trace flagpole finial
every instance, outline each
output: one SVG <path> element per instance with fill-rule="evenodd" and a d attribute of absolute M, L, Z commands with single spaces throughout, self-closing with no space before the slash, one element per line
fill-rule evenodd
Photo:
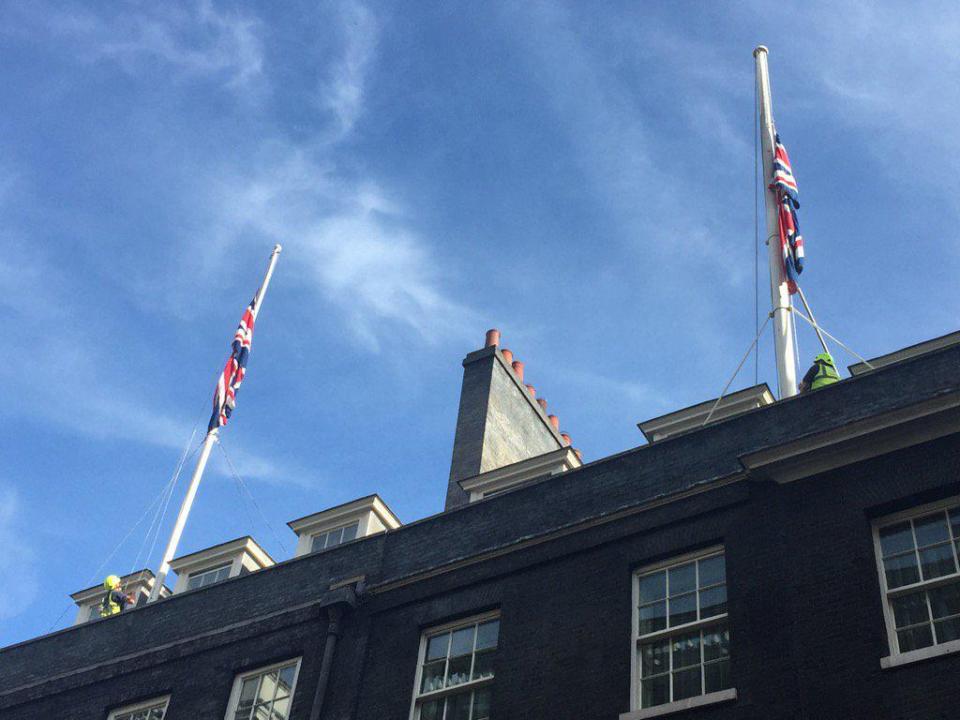
<path fill-rule="evenodd" d="M 279 254 L 282 250 L 282 248 L 281 244 L 277 243 L 274 248 L 273 250 L 273 254 Z"/>
<path fill-rule="evenodd" d="M 758 45 L 753 52 L 753 56 L 756 57 L 759 53 L 763 52 L 768 54 L 769 52 L 768 48 L 764 45 Z"/>

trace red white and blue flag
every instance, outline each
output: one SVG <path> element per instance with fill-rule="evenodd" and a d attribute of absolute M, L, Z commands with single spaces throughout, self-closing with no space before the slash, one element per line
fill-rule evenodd
<path fill-rule="evenodd" d="M 778 206 L 779 234 L 782 257 L 782 274 L 787 283 L 789 292 L 793 294 L 797 292 L 797 278 L 804 268 L 804 242 L 800 233 L 796 211 L 799 207 L 797 185 L 786 149 L 777 133 L 773 169 L 773 180 L 770 187 L 777 194 Z"/>
<path fill-rule="evenodd" d="M 232 344 L 232 352 L 226 363 L 217 384 L 213 399 L 213 410 L 208 427 L 208 432 L 226 425 L 235 406 L 237 392 L 245 376 L 247 362 L 251 347 L 255 321 L 256 309 L 260 294 L 256 296 L 245 310 L 237 329 Z"/>

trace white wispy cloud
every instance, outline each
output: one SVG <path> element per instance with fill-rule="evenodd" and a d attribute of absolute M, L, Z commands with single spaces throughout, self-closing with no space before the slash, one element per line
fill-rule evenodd
<path fill-rule="evenodd" d="M 16 489 L 4 483 L 0 483 L 0 547 L 4 547 L 4 552 L 0 554 L 0 585 L 5 589 L 0 595 L 0 620 L 8 620 L 34 608 L 34 601 L 39 592 L 39 575 L 37 570 L 35 552 L 29 540 L 31 534 L 20 519 L 21 511 L 19 497 Z"/>
<path fill-rule="evenodd" d="M 333 140 L 341 139 L 352 131 L 363 110 L 365 80 L 370 66 L 375 57 L 379 31 L 376 20 L 367 8 L 356 2 L 346 2 L 339 6 L 340 25 L 343 48 L 342 53 L 332 65 L 321 82 L 318 100 L 320 107 L 332 114 L 336 120 L 336 129 Z"/>
<path fill-rule="evenodd" d="M 80 57 L 93 62 L 114 61 L 128 73 L 135 74 L 152 63 L 182 79 L 215 78 L 231 89 L 246 91 L 263 79 L 263 49 L 260 34 L 263 25 L 257 18 L 235 11 L 223 11 L 210 0 L 202 0 L 192 6 L 166 3 L 113 7 L 99 12 L 88 7 L 54 8 L 43 5 L 34 8 L 32 16 L 27 16 L 28 9 L 20 10 L 27 21 L 31 20 L 62 39 L 76 44 Z"/>

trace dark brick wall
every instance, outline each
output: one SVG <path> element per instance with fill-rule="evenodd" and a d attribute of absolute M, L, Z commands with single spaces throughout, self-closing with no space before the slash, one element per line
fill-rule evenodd
<path fill-rule="evenodd" d="M 957 434 L 783 486 L 757 481 L 718 482 L 739 472 L 741 454 L 957 390 L 960 348 L 936 353 L 672 439 L 591 464 L 585 468 L 422 521 L 393 532 L 185 594 L 115 618 L 74 628 L 0 651 L 0 718 L 105 718 L 108 707 L 171 691 L 171 718 L 222 718 L 235 673 L 289 656 L 304 654 L 293 718 L 308 717 L 327 623 L 322 606 L 348 599 L 345 590 L 329 590 L 330 582 L 364 573 L 371 589 L 343 623 L 324 719 L 408 718 L 420 634 L 424 628 L 495 607 L 503 613 L 494 704 L 496 718 L 614 718 L 629 709 L 631 578 L 634 568 L 721 541 L 727 552 L 733 678 L 740 697 L 735 703 L 692 711 L 681 718 L 870 718 L 960 718 L 959 654 L 889 670 L 879 668 L 887 649 L 870 528 L 870 518 L 960 492 L 960 438 Z M 171 646 L 150 655 L 134 655 L 159 638 Z M 650 502 L 696 488 L 706 491 L 660 504 Z M 414 575 L 443 568 L 449 571 L 407 582 Z M 456 564 L 487 550 L 486 560 Z M 109 664 L 110 658 L 133 654 L 128 662 Z"/>

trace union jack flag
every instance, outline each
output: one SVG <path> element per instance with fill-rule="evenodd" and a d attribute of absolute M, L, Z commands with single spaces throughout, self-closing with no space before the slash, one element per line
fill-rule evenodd
<path fill-rule="evenodd" d="M 251 347 L 255 321 L 256 309 L 259 298 L 259 292 L 244 312 L 233 339 L 231 355 L 228 359 L 218 381 L 213 398 L 213 411 L 208 426 L 208 432 L 226 425 L 235 406 L 237 392 L 245 376 L 247 362 Z"/>
<path fill-rule="evenodd" d="M 796 211 L 799 207 L 798 188 L 786 150 L 777 133 L 776 139 L 773 180 L 770 187 L 777 194 L 778 204 L 779 236 L 782 255 L 782 273 L 787 283 L 789 292 L 793 294 L 797 292 L 797 278 L 804 268 L 804 242 L 800 233 Z"/>

